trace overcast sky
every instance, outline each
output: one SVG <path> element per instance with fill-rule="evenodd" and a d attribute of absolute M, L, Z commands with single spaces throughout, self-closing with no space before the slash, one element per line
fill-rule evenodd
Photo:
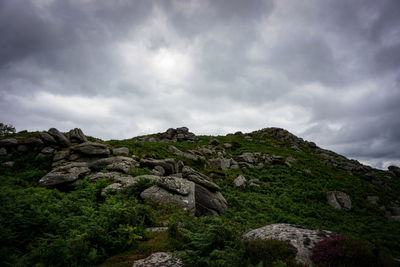
<path fill-rule="evenodd" d="M 63 131 L 79 126 L 86 134 L 104 139 L 121 139 L 163 131 L 171 127 L 187 126 L 195 134 L 224 134 L 237 131 L 248 132 L 267 127 L 281 127 L 320 146 L 383 169 L 390 164 L 400 164 L 400 1 L 372 0 L 245 0 L 158 0 L 0 0 L 0 122 L 13 124 L 19 130 L 42 130 L 55 127 Z"/>

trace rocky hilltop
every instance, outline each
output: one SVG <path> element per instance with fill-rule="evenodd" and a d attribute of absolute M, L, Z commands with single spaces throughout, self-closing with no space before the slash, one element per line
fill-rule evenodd
<path fill-rule="evenodd" d="M 41 132 L 11 134 L 0 139 L 0 174 L 5 183 L 4 190 L 42 190 L 40 194 L 62 194 L 53 201 L 60 201 L 79 194 L 78 200 L 88 201 L 76 210 L 63 211 L 71 217 L 82 216 L 80 210 L 89 202 L 93 214 L 102 211 L 107 216 L 115 216 L 114 206 L 106 213 L 103 207 L 112 201 L 124 206 L 129 204 L 136 210 L 134 216 L 119 212 L 118 226 L 110 223 L 102 228 L 117 227 L 118 231 L 127 231 L 127 238 L 124 234 L 108 238 L 125 241 L 124 245 L 113 245 L 120 249 L 133 248 L 132 256 L 125 266 L 177 266 L 197 264 L 201 262 L 246 265 L 267 261 L 261 252 L 254 253 L 254 243 L 275 240 L 283 243 L 274 246 L 289 246 L 288 251 L 293 251 L 293 255 L 270 260 L 280 260 L 284 264 L 317 264 L 319 259 L 315 252 L 321 242 L 346 235 L 371 247 L 379 245 L 384 252 L 396 257 L 400 257 L 400 245 L 397 241 L 400 237 L 400 168 L 391 165 L 387 171 L 377 170 L 306 141 L 281 128 L 267 128 L 249 133 L 236 132 L 225 136 L 197 136 L 185 127 L 175 129 L 171 128 L 165 132 L 123 140 L 103 141 L 86 135 L 77 128 L 64 133 L 54 128 Z M 36 253 L 34 247 L 45 248 L 41 241 L 35 245 L 26 240 L 24 245 L 19 245 L 9 236 L 10 243 L 6 251 L 12 255 L 28 255 L 23 260 L 32 263 L 54 264 Z M 88 244 L 87 253 L 94 253 L 90 246 L 95 247 L 96 255 L 91 259 L 82 260 L 79 255 L 74 258 L 81 265 L 99 263 L 118 251 L 102 247 L 106 242 L 90 238 L 84 240 Z M 44 233 L 55 235 L 54 240 L 69 240 L 71 234 L 69 230 L 56 231 L 48 225 L 55 214 L 48 211 L 53 215 L 40 221 L 44 224 Z M 27 239 L 20 228 L 8 225 L 19 216 L 25 216 L 26 209 L 20 214 L 17 206 L 16 211 L 3 214 L 10 217 L 8 222 L 3 222 L 1 228 Z M 216 250 L 225 253 L 233 253 L 232 257 L 212 256 Z M 30 208 L 48 208 L 42 199 Z M 81 222 L 76 225 L 82 235 L 88 236 L 89 229 L 81 230 Z M 214 227 L 224 240 L 213 240 Z M 7 255 L 5 262 L 16 264 L 18 261 Z M 146 242 L 159 243 L 141 251 Z M 100 216 L 90 219 L 95 226 L 100 222 Z M 80 246 L 71 243 L 68 248 L 72 252 Z M 34 172 L 33 178 L 27 178 L 28 172 Z M 176 251 L 175 257 L 164 252 Z M 107 261 L 106 267 L 114 262 L 112 258 Z M 136 209 L 149 209 L 144 213 Z M 35 238 L 43 239 L 40 233 Z M 176 244 L 170 246 L 162 242 Z M 94 191 L 88 194 L 89 187 Z M 9 200 L 3 195 L 6 204 Z M 208 248 L 204 243 L 211 242 Z M 168 238 L 162 241 L 156 238 Z M 32 249 L 27 251 L 28 244 Z"/>

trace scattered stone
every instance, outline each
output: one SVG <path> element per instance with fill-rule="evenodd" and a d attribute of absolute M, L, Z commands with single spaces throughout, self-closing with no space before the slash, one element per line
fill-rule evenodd
<path fill-rule="evenodd" d="M 0 156 L 7 156 L 7 152 L 6 148 L 0 148 Z"/>
<path fill-rule="evenodd" d="M 225 149 L 231 149 L 232 147 L 232 145 L 228 143 L 224 143 L 223 146 Z"/>
<path fill-rule="evenodd" d="M 91 172 L 86 163 L 70 163 L 70 164 L 56 168 L 54 169 L 39 180 L 39 185 L 47 187 L 52 187 L 66 184 L 71 183 Z"/>
<path fill-rule="evenodd" d="M 198 152 L 199 151 L 204 154 L 209 155 L 213 154 L 214 153 L 216 152 L 208 148 L 203 146 L 203 147 L 198 148 Z"/>
<path fill-rule="evenodd" d="M 2 163 L 1 166 L 7 168 L 12 168 L 14 166 L 14 162 L 12 161 L 9 161 Z"/>
<path fill-rule="evenodd" d="M 326 194 L 328 202 L 328 204 L 337 209 L 350 210 L 351 210 L 351 200 L 349 196 L 346 193 L 338 191 L 327 191 Z"/>
<path fill-rule="evenodd" d="M 116 148 L 112 150 L 112 153 L 115 155 L 128 156 L 129 154 L 129 149 L 126 147 L 119 147 L 121 148 Z"/>
<path fill-rule="evenodd" d="M 310 258 L 312 254 L 312 249 L 314 245 L 326 237 L 331 237 L 337 235 L 334 233 L 329 231 L 321 230 L 312 230 L 304 228 L 299 226 L 288 224 L 272 224 L 251 231 L 245 234 L 243 237 L 244 240 L 256 240 L 275 239 L 283 241 L 288 242 L 297 249 L 296 259 L 297 261 L 311 266 L 312 262 Z"/>
<path fill-rule="evenodd" d="M 71 129 L 66 135 L 70 141 L 71 143 L 78 144 L 88 142 L 87 138 L 86 137 L 82 131 L 81 129 L 77 128 L 73 129 Z"/>
<path fill-rule="evenodd" d="M 244 189 L 246 187 L 247 183 L 247 182 L 244 176 L 242 175 L 240 175 L 236 178 L 235 178 L 233 182 L 235 187 L 236 187 Z"/>
<path fill-rule="evenodd" d="M 220 157 L 216 158 L 212 158 L 208 161 L 211 166 L 223 170 L 227 170 L 231 168 L 233 169 L 237 169 L 238 167 L 238 166 L 237 162 L 230 158 L 231 159 L 228 159 L 223 157 Z"/>
<path fill-rule="evenodd" d="M 90 142 L 86 142 L 71 147 L 71 151 L 81 154 L 87 155 L 90 156 L 107 157 L 110 153 L 110 152 L 106 145 L 98 143 Z"/>
<path fill-rule="evenodd" d="M 215 191 L 216 191 L 220 190 L 219 186 L 209 180 L 211 179 L 205 175 L 194 170 L 190 167 L 189 166 L 185 166 L 182 170 L 182 174 L 183 178 L 187 179 L 195 183 L 203 186 L 210 190 Z"/>
<path fill-rule="evenodd" d="M 227 202 L 220 192 L 213 192 L 198 184 L 195 184 L 196 212 L 200 215 L 216 215 L 225 213 L 227 206 Z"/>
<path fill-rule="evenodd" d="M 179 267 L 183 266 L 183 264 L 181 260 L 170 255 L 164 252 L 158 252 L 152 254 L 148 257 L 144 259 L 138 260 L 135 261 L 132 267 Z"/>
<path fill-rule="evenodd" d="M 17 146 L 18 144 L 18 140 L 14 138 L 8 138 L 0 140 L 0 147 L 10 147 Z"/>
<path fill-rule="evenodd" d="M 218 146 L 220 143 L 220 141 L 215 138 L 211 138 L 209 142 L 210 145 L 214 146 Z"/>
<path fill-rule="evenodd" d="M 69 142 L 65 135 L 55 128 L 50 128 L 48 131 L 48 132 L 56 141 L 61 147 L 67 147 L 69 143 Z"/>

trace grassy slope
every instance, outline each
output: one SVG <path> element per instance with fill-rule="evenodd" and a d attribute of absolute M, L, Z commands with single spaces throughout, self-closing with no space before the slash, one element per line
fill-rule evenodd
<path fill-rule="evenodd" d="M 216 137 L 223 143 L 233 143 L 235 148 L 226 151 L 234 156 L 244 152 L 259 152 L 287 157 L 292 156 L 298 160 L 290 167 L 278 165 L 268 166 L 260 169 L 231 170 L 226 172 L 205 168 L 204 162 L 194 162 L 173 155 L 168 149 L 169 143 L 136 142 L 132 140 L 112 141 L 106 142 L 113 147 L 127 146 L 133 154 L 141 157 L 145 155 L 157 158 L 176 157 L 211 177 L 220 186 L 229 206 L 226 214 L 213 218 L 204 217 L 197 219 L 173 207 L 154 207 L 142 202 L 138 197 L 140 191 L 150 185 L 144 182 L 128 192 L 117 194 L 104 200 L 99 196 L 101 189 L 111 182 L 103 180 L 95 184 L 83 183 L 75 192 L 67 193 L 37 187 L 36 183 L 50 168 L 49 160 L 35 160 L 32 154 L 19 159 L 12 170 L 0 172 L 0 202 L 2 206 L 0 212 L 1 242 L 6 245 L 0 249 L 0 255 L 4 263 L 28 265 L 40 262 L 46 265 L 92 265 L 100 263 L 110 256 L 118 254 L 105 262 L 104 266 L 131 266 L 132 260 L 155 251 L 181 251 L 180 255 L 188 264 L 228 266 L 238 261 L 242 252 L 238 242 L 242 233 L 250 229 L 273 223 L 291 223 L 313 228 L 330 230 L 361 239 L 385 249 L 395 257 L 400 258 L 400 223 L 387 221 L 379 207 L 364 200 L 368 195 L 377 195 L 381 198 L 379 204 L 388 207 L 400 193 L 400 181 L 386 176 L 385 172 L 374 170 L 380 178 L 394 189 L 390 192 L 359 177 L 325 163 L 312 149 L 303 147 L 301 152 L 292 150 L 289 145 L 272 138 L 256 135 L 251 142 L 240 136 L 226 136 Z M 353 210 L 349 212 L 334 209 L 327 204 L 324 193 L 330 190 L 337 190 L 347 192 L 352 200 Z M 246 178 L 258 178 L 261 186 L 243 190 L 232 187 L 232 181 L 239 174 L 244 174 Z M 201 136 L 199 142 L 193 143 L 187 142 L 173 143 L 180 150 L 195 149 L 199 146 L 208 144 L 210 137 Z M 144 231 L 146 227 L 166 224 L 170 225 L 171 233 L 151 234 Z M 183 223 L 187 229 L 184 236 L 178 231 L 172 230 Z M 138 170 L 144 173 L 149 170 Z M 310 175 L 306 170 L 312 170 Z"/>

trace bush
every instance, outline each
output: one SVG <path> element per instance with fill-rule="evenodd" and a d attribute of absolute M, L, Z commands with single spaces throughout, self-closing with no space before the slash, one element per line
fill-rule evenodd
<path fill-rule="evenodd" d="M 243 242 L 245 250 L 244 257 L 249 262 L 254 265 L 262 263 L 264 266 L 268 266 L 275 262 L 282 261 L 286 261 L 291 262 L 296 255 L 297 251 L 290 243 L 278 240 L 272 239 L 265 239 L 263 240 L 259 239 L 257 240 L 248 240 Z"/>
<path fill-rule="evenodd" d="M 1 123 L 0 124 L 0 136 L 4 136 L 9 134 L 13 134 L 17 131 L 16 130 L 14 126 Z"/>
<path fill-rule="evenodd" d="M 393 259 L 388 255 L 376 248 L 374 248 L 359 240 L 340 235 L 333 237 L 327 237 L 316 244 L 313 249 L 311 258 L 313 262 L 319 266 L 397 266 Z"/>

